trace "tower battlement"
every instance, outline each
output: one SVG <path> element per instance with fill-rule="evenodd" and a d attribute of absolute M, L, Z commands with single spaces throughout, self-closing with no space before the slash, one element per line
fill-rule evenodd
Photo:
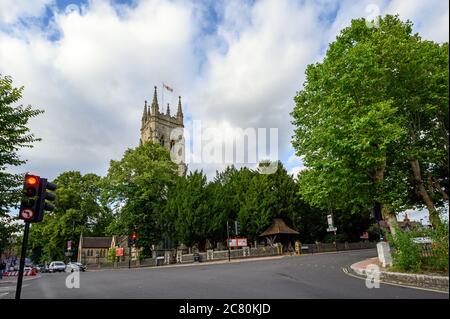
<path fill-rule="evenodd" d="M 170 115 L 170 107 L 168 103 L 166 113 L 160 112 L 157 95 L 157 88 L 155 85 L 154 90 L 153 100 L 150 108 L 145 100 L 144 109 L 142 117 L 141 133 L 140 144 L 149 141 L 160 144 L 171 152 L 175 151 L 174 146 L 182 141 L 182 152 L 184 155 L 184 136 L 182 135 L 177 136 L 177 139 L 171 139 L 171 134 L 174 129 L 184 128 L 182 107 L 181 102 L 181 95 L 179 98 L 177 110 L 176 114 L 173 116 Z M 179 174 L 184 176 L 187 168 L 184 162 L 179 164 Z M 182 154 L 178 154 L 179 157 Z"/>

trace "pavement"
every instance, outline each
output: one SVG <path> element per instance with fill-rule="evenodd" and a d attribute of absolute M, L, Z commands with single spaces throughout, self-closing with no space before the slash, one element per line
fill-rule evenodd
<path fill-rule="evenodd" d="M 70 288 L 65 285 L 67 281 L 74 287 L 74 273 L 41 274 L 37 279 L 24 282 L 22 292 L 22 299 L 90 299 L 94 298 L 109 299 L 132 299 L 145 298 L 158 299 L 162 298 L 171 299 L 241 299 L 245 298 L 264 299 L 307 299 L 312 298 L 343 299 L 347 298 L 362 299 L 401 299 L 405 298 L 420 299 L 448 299 L 448 294 L 389 285 L 381 283 L 378 288 L 367 289 L 365 281 L 347 274 L 342 270 L 360 261 L 376 256 L 376 249 L 271 258 L 214 263 L 200 263 L 180 266 L 122 269 L 109 269 L 79 273 L 79 288 Z M 0 285 L 0 299 L 13 299 L 15 292 L 15 285 Z"/>
<path fill-rule="evenodd" d="M 374 268 L 368 268 L 371 267 L 376 266 L 376 280 L 388 284 L 401 285 L 421 289 L 444 292 L 448 294 L 449 292 L 449 277 L 440 275 L 421 274 L 393 272 L 388 269 L 381 266 L 377 257 L 371 257 L 353 264 L 345 269 L 347 273 L 355 275 L 365 279 L 367 278 L 368 274 L 373 278 Z"/>
<path fill-rule="evenodd" d="M 0 288 L 1 286 L 1 285 L 5 285 L 13 283 L 17 283 L 17 280 L 18 276 L 4 276 L 3 279 L 0 279 Z M 34 276 L 24 276 L 23 278 L 23 282 L 39 278 L 42 275 L 38 274 Z"/>

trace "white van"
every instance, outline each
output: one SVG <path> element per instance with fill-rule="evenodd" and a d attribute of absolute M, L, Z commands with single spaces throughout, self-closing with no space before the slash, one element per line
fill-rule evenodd
<path fill-rule="evenodd" d="M 66 267 L 65 263 L 61 261 L 54 261 L 50 263 L 49 268 L 49 272 L 64 272 Z"/>

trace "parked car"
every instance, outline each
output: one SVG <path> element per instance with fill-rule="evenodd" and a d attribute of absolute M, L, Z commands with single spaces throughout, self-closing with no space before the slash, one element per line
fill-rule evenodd
<path fill-rule="evenodd" d="M 82 264 L 82 263 L 77 262 L 74 264 L 76 264 L 81 268 L 79 269 L 83 272 L 86 271 L 87 267 L 87 266 Z"/>
<path fill-rule="evenodd" d="M 49 272 L 64 272 L 66 267 L 66 265 L 61 261 L 54 261 L 50 263 L 49 268 Z"/>
<path fill-rule="evenodd" d="M 51 272 L 49 270 L 49 265 L 47 264 L 43 265 L 42 264 L 40 272 L 45 273 L 47 273 Z"/>
<path fill-rule="evenodd" d="M 83 273 L 86 269 L 86 266 L 78 262 L 69 262 L 66 267 L 66 272 L 82 271 Z"/>

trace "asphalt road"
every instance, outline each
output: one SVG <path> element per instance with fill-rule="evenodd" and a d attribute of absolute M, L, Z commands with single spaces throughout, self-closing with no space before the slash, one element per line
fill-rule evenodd
<path fill-rule="evenodd" d="M 68 273 L 44 274 L 39 278 L 25 282 L 22 291 L 22 298 L 122 298 L 130 299 L 141 298 L 179 298 L 183 299 L 206 298 L 211 299 L 220 298 L 229 299 L 252 298 L 258 299 L 273 298 L 379 298 L 450 298 L 447 294 L 383 284 L 378 288 L 368 289 L 365 285 L 365 281 L 345 274 L 342 268 L 361 260 L 376 256 L 376 250 L 360 250 L 356 251 L 286 257 L 279 259 L 250 261 L 227 264 L 199 264 L 188 266 L 88 271 L 80 274 L 80 287 L 69 289 L 65 284 Z M 14 287 L 0 286 L 0 298 L 14 298 Z"/>

